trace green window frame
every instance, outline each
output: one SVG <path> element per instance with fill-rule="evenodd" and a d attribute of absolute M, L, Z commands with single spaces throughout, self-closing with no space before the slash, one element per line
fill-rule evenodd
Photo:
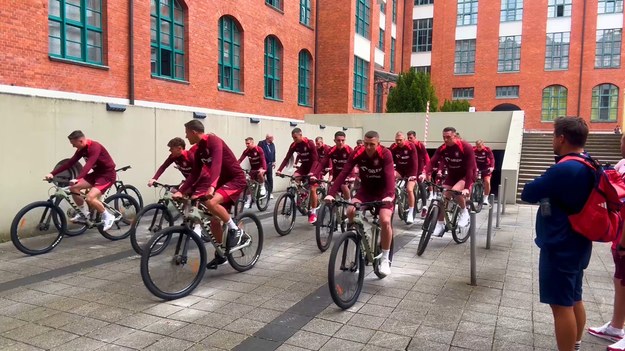
<path fill-rule="evenodd" d="M 414 4 L 415 6 L 426 5 L 434 4 L 434 0 L 414 0 Z"/>
<path fill-rule="evenodd" d="M 219 19 L 218 32 L 218 80 L 220 89 L 237 92 L 241 92 L 241 31 L 235 20 L 232 17 L 224 16 Z"/>
<path fill-rule="evenodd" d="M 519 86 L 517 85 L 515 86 L 496 86 L 496 98 L 501 99 L 507 99 L 518 98 L 519 96 Z"/>
<path fill-rule="evenodd" d="M 548 0 L 548 18 L 567 17 L 571 17 L 572 13 L 572 0 Z"/>
<path fill-rule="evenodd" d="M 381 28 L 379 30 L 379 38 L 378 47 L 380 50 L 384 51 L 385 32 L 385 30 Z"/>
<path fill-rule="evenodd" d="M 384 2 L 380 2 L 380 9 L 381 13 L 385 15 L 386 11 L 386 3 Z"/>
<path fill-rule="evenodd" d="M 48 51 L 50 56 L 99 65 L 103 64 L 103 41 L 104 32 L 102 28 L 102 0 L 49 0 L 48 23 L 48 30 L 49 46 Z"/>
<path fill-rule="evenodd" d="M 265 85 L 264 94 L 265 98 L 271 99 L 280 100 L 282 96 L 281 79 L 281 74 L 282 46 L 276 37 L 272 36 L 268 36 L 265 40 L 264 69 L 264 75 Z"/>
<path fill-rule="evenodd" d="M 431 66 L 415 66 L 411 68 L 418 73 L 422 73 L 431 74 Z"/>
<path fill-rule="evenodd" d="M 395 58 L 396 44 L 396 40 L 395 38 L 391 38 L 390 58 L 390 72 L 395 72 Z"/>
<path fill-rule="evenodd" d="M 151 75 L 159 77 L 164 77 L 179 80 L 185 80 L 185 54 L 184 50 L 185 46 L 184 10 L 178 0 L 151 0 L 151 9 L 150 13 L 151 25 Z"/>
<path fill-rule="evenodd" d="M 499 38 L 498 68 L 498 72 L 516 72 L 520 71 L 521 49 L 521 35 L 515 36 L 504 36 Z"/>
<path fill-rule="evenodd" d="M 607 83 L 595 86 L 592 91 L 592 100 L 591 121 L 596 122 L 616 122 L 617 117 L 619 94 L 619 88 L 615 85 Z"/>
<path fill-rule="evenodd" d="M 468 87 L 464 88 L 452 88 L 452 100 L 469 100 L 474 98 L 474 87 Z"/>
<path fill-rule="evenodd" d="M 300 17 L 299 22 L 307 26 L 310 26 L 311 16 L 311 0 L 300 0 Z"/>
<path fill-rule="evenodd" d="M 266 4 L 279 10 L 282 11 L 282 0 L 265 0 L 265 2 Z"/>
<path fill-rule="evenodd" d="M 478 0 L 458 0 L 457 7 L 457 26 L 476 25 L 478 18 Z"/>
<path fill-rule="evenodd" d="M 500 20 L 501 22 L 518 21 L 522 21 L 523 11 L 523 0 L 501 0 L 501 13 Z"/>
<path fill-rule="evenodd" d="M 312 69 L 312 56 L 309 52 L 305 50 L 301 50 L 299 54 L 298 67 L 298 104 L 304 106 L 311 106 L 310 88 L 312 75 L 311 73 Z"/>
<path fill-rule="evenodd" d="M 568 69 L 569 61 L 570 39 L 570 32 L 560 32 L 556 33 L 547 33 L 546 49 L 545 56 L 545 63 L 544 70 L 564 70 Z"/>
<path fill-rule="evenodd" d="M 476 39 L 468 39 L 466 40 L 456 40 L 455 53 L 454 70 L 454 74 L 460 75 L 461 74 L 475 74 L 475 61 L 476 43 Z"/>
<path fill-rule="evenodd" d="M 354 58 L 354 76 L 353 99 L 353 107 L 356 109 L 367 110 L 368 81 L 369 62 L 366 61 L 356 56 Z"/>
<path fill-rule="evenodd" d="M 567 115 L 567 102 L 568 90 L 566 87 L 559 85 L 551 85 L 543 89 L 542 98 L 542 103 L 541 120 L 548 122 L 554 121 L 556 118 Z"/>
<path fill-rule="evenodd" d="M 370 0 L 356 0 L 356 32 L 362 36 L 368 39 L 370 38 L 369 31 L 370 33 Z"/>
<path fill-rule="evenodd" d="M 392 0 L 392 23 L 396 23 L 397 21 L 397 0 Z"/>
<path fill-rule="evenodd" d="M 623 12 L 623 0 L 598 0 L 598 14 L 615 13 L 619 13 Z"/>
<path fill-rule="evenodd" d="M 375 86 L 375 92 L 374 90 L 375 96 L 375 113 L 383 113 L 383 94 L 384 88 L 382 83 L 376 83 Z"/>
<path fill-rule="evenodd" d="M 417 19 L 413 20 L 413 33 L 412 52 L 428 52 L 432 51 L 433 25 L 433 18 L 426 18 L 424 19 Z"/>
<path fill-rule="evenodd" d="M 622 29 L 604 29 L 602 30 L 597 30 L 596 35 L 596 45 L 595 64 L 595 68 L 616 68 L 620 67 L 621 53 L 621 49 Z"/>

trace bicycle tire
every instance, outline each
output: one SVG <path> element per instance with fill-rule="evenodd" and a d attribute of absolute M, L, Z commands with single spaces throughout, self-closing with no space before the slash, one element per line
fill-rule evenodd
<path fill-rule="evenodd" d="M 63 238 L 66 228 L 65 216 L 60 209 L 49 201 L 38 201 L 30 204 L 18 211 L 11 224 L 10 231 L 11 240 L 16 248 L 20 251 L 28 255 L 37 255 L 49 252 L 57 246 Z M 53 233 L 50 237 L 50 244 L 42 248 L 36 249 L 28 247 L 28 246 L 24 237 L 21 241 L 18 231 L 25 223 L 25 215 L 30 211 L 39 207 L 45 207 L 44 213 L 41 217 L 52 215 L 52 218 L 48 218 L 48 221 L 52 220 L 54 226 L 57 232 L 56 237 Z M 51 225 L 48 222 L 46 229 Z"/>
<path fill-rule="evenodd" d="M 420 213 L 423 209 L 427 207 L 427 200 L 429 195 L 428 192 L 427 187 L 422 183 L 417 183 L 415 187 L 415 216 L 416 218 L 416 213 Z"/>
<path fill-rule="evenodd" d="M 470 200 L 472 210 L 477 213 L 481 212 L 481 211 L 483 207 L 483 198 L 484 196 L 483 191 L 483 187 L 480 183 L 476 183 L 473 187 L 471 197 L 471 202 Z"/>
<path fill-rule="evenodd" d="M 281 236 L 288 235 L 292 230 L 294 226 L 296 215 L 294 196 L 288 193 L 283 193 L 277 200 L 274 209 L 273 219 L 275 228 L 277 233 Z M 289 226 L 285 229 L 282 228 L 278 222 L 278 216 L 286 216 L 290 217 L 290 222 Z"/>
<path fill-rule="evenodd" d="M 396 200 L 398 216 L 400 220 L 405 222 L 407 217 L 406 206 L 405 200 L 406 194 L 402 191 L 400 191 L 397 196 L 397 202 Z"/>
<path fill-rule="evenodd" d="M 353 231 L 348 231 L 340 236 L 335 242 L 330 255 L 328 269 L 328 284 L 331 296 L 336 305 L 344 310 L 352 307 L 357 301 L 363 287 L 365 272 L 365 261 L 361 251 L 361 247 L 358 235 Z M 354 262 L 350 263 L 355 266 L 348 269 L 350 271 L 355 269 L 358 275 L 357 277 L 356 288 L 352 297 L 344 299 L 341 297 L 343 291 L 345 291 L 342 285 L 340 285 L 335 274 L 335 269 L 337 257 L 339 253 L 346 255 L 347 248 L 341 250 L 344 242 L 350 240 L 355 247 L 354 258 Z M 345 272 L 345 270 L 341 265 L 341 270 Z"/>
<path fill-rule="evenodd" d="M 466 227 L 462 227 L 458 226 L 458 218 L 461 210 L 459 208 L 454 215 L 453 219 L 453 223 L 455 224 L 451 231 L 453 240 L 458 244 L 464 243 L 468 240 L 470 232 L 470 228 L 471 224 L 469 219 L 469 225 Z M 463 232 L 464 229 L 464 234 Z"/>
<path fill-rule="evenodd" d="M 242 192 L 234 207 L 234 215 L 235 217 L 239 214 L 243 212 L 245 209 L 245 204 L 247 200 L 247 197 L 250 192 L 250 187 L 246 186 L 245 190 Z"/>
<path fill-rule="evenodd" d="M 176 226 L 165 229 L 150 239 L 141 257 L 140 271 L 143 282 L 147 289 L 154 295 L 165 300 L 171 300 L 180 298 L 188 295 L 195 289 L 202 279 L 206 269 L 207 259 L 207 255 L 203 240 L 191 230 L 185 226 Z M 189 266 L 192 273 L 197 267 L 195 275 L 189 284 L 175 291 L 164 291 L 162 285 L 155 282 L 156 271 L 153 275 L 150 270 L 150 259 L 155 261 L 160 258 L 164 265 L 183 266 Z M 173 248 L 174 250 L 172 259 L 168 259 L 168 252 L 164 254 L 162 249 L 158 248 L 160 254 L 155 254 L 151 252 L 161 239 L 168 240 L 169 244 L 166 248 Z M 189 257 L 188 252 L 182 256 L 178 255 L 181 249 L 186 250 L 191 240 L 199 250 L 199 259 L 193 258 L 191 262 L 188 261 Z M 165 277 L 174 275 L 163 274 Z M 165 255 L 161 259 L 160 255 Z M 173 238 L 173 242 L 169 241 Z M 171 245 L 175 243 L 175 247 Z M 180 247 L 184 244 L 185 247 Z"/>
<path fill-rule="evenodd" d="M 137 215 L 141 209 L 135 199 L 129 195 L 121 193 L 117 193 L 104 199 L 103 203 L 109 204 L 109 203 L 113 202 L 113 206 L 109 205 L 124 214 L 128 211 L 130 207 L 134 207 L 134 218 L 130 219 L 124 218 L 123 217 L 115 222 L 112 228 L 107 231 L 103 231 L 103 225 L 98 226 L 97 228 L 101 235 L 106 238 L 113 241 L 120 240 L 126 238 L 131 234 L 132 224 L 135 220 Z M 118 234 L 111 232 L 114 228 L 121 230 L 123 225 L 127 226 L 128 229 Z M 123 207 L 118 207 L 120 205 Z"/>
<path fill-rule="evenodd" d="M 336 228 L 335 215 L 335 210 L 334 205 L 328 204 L 323 204 L 320 209 L 317 220 L 315 224 L 316 230 L 316 240 L 317 246 L 321 252 L 325 252 L 329 247 L 332 240 L 333 234 Z M 325 239 L 321 236 L 327 236 Z"/>
<path fill-rule="evenodd" d="M 63 202 L 63 198 L 57 198 L 55 201 L 55 205 L 61 209 L 65 216 L 66 222 L 66 228 L 64 234 L 70 237 L 81 235 L 87 231 L 88 227 L 86 223 L 80 223 L 75 227 L 70 228 L 70 218 L 72 218 L 75 213 L 74 209 L 71 206 L 65 211 L 62 210 L 61 205 Z M 64 202 L 69 206 L 69 202 Z M 71 224 L 76 224 L 75 222 Z"/>
<path fill-rule="evenodd" d="M 269 205 L 271 193 L 268 191 L 266 191 L 265 196 L 260 196 L 260 191 L 258 191 L 259 196 L 256 199 L 256 206 L 259 211 L 262 212 L 266 211 Z M 265 185 L 263 183 L 263 185 L 259 185 L 261 186 Z M 267 190 L 266 185 L 265 187 Z"/>
<path fill-rule="evenodd" d="M 174 220 L 168 208 L 164 204 L 158 203 L 154 203 L 146 206 L 141 209 L 132 223 L 130 233 L 130 242 L 135 252 L 140 255 L 143 253 L 143 248 L 147 243 L 151 237 L 155 235 L 162 230 L 166 228 L 162 225 L 166 224 L 168 228 L 174 226 Z M 151 223 L 149 217 L 144 219 L 150 223 L 148 226 L 148 232 L 151 233 L 150 237 L 146 240 L 138 239 L 137 232 L 137 228 L 140 227 L 140 223 L 144 216 L 154 209 L 155 211 L 153 218 L 152 216 Z M 159 221 L 159 224 L 154 224 L 160 210 L 163 214 Z"/>
<path fill-rule="evenodd" d="M 424 222 L 423 232 L 420 238 L 417 250 L 417 255 L 421 256 L 424 252 L 436 227 L 437 222 L 440 209 L 438 205 L 434 205 L 429 208 L 427 217 Z"/>
<path fill-rule="evenodd" d="M 376 231 L 374 246 L 374 257 L 380 255 L 382 250 L 381 245 L 381 230 L 379 227 Z M 380 273 L 379 268 L 380 259 L 376 259 L 374 258 L 374 262 L 372 264 L 375 275 L 380 279 L 387 277 Z M 391 241 L 389 256 L 389 260 L 392 264 L 393 253 L 394 249 L 394 236 Z"/>
<path fill-rule="evenodd" d="M 131 185 L 125 184 L 117 190 L 117 193 L 123 193 L 132 197 L 133 197 L 139 206 L 139 209 L 143 208 L 144 203 L 143 200 L 142 196 L 138 189 L 135 186 Z"/>
<path fill-rule="evenodd" d="M 244 228 L 240 228 L 244 230 L 244 235 L 249 235 L 248 240 L 255 241 L 258 243 L 255 250 L 246 254 L 245 250 L 253 246 L 248 246 L 235 252 L 241 252 L 241 257 L 251 256 L 251 260 L 247 263 L 239 263 L 237 258 L 231 250 L 226 255 L 229 263 L 233 268 L 239 272 L 244 272 L 254 267 L 258 260 L 262 251 L 264 239 L 263 229 L 260 221 L 256 215 L 252 213 L 246 212 L 247 213 L 242 213 L 237 216 L 234 221 L 240 227 L 245 218 L 249 219 L 257 229 L 258 238 L 252 238 L 249 234 L 252 232 Z"/>

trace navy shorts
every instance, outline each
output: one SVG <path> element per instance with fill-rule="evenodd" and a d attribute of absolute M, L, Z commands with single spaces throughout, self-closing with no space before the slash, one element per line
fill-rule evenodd
<path fill-rule="evenodd" d="M 573 306 L 574 303 L 582 300 L 583 267 L 579 262 L 566 262 L 555 257 L 545 250 L 541 250 L 539 262 L 539 282 L 540 302 L 552 305 L 567 306 Z"/>

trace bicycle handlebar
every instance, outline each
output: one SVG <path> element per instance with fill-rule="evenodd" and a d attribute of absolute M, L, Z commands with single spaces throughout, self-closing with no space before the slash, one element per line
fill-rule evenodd
<path fill-rule="evenodd" d="M 343 205 L 355 207 L 356 209 L 360 209 L 362 207 L 380 207 L 394 202 L 380 201 L 362 202 L 358 202 L 354 203 L 349 201 L 339 200 L 336 199 L 331 202 Z"/>
<path fill-rule="evenodd" d="M 117 171 L 115 172 L 123 172 L 129 170 L 127 169 L 131 169 L 131 166 L 129 165 L 127 166 L 125 166 L 115 170 Z"/>
<path fill-rule="evenodd" d="M 160 183 L 155 181 L 155 182 L 152 183 L 152 187 L 153 185 L 156 189 L 156 187 L 160 187 L 164 188 L 168 190 L 170 190 L 179 186 L 179 184 L 175 185 L 166 184 Z"/>
<path fill-rule="evenodd" d="M 453 193 L 455 195 L 462 195 L 462 191 L 458 191 L 451 189 L 445 189 L 444 187 L 433 182 L 428 181 L 424 181 L 424 184 L 428 185 L 426 186 L 431 186 L 436 188 L 441 191 L 445 191 Z"/>

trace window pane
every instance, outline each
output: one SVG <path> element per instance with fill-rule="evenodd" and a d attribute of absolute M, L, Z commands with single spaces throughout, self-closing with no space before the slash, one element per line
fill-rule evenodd
<path fill-rule="evenodd" d="M 65 16 L 67 20 L 71 20 L 74 21 L 79 22 L 81 21 L 80 8 L 79 6 L 75 6 L 71 5 L 67 1 L 65 8 Z"/>
<path fill-rule="evenodd" d="M 91 11 L 92 10 L 88 10 L 86 11 L 87 19 L 87 23 L 88 25 L 100 28 L 101 26 L 101 17 L 100 13 Z"/>
<path fill-rule="evenodd" d="M 96 63 L 101 63 L 102 61 L 101 53 L 102 51 L 100 47 L 87 46 L 87 60 Z"/>
<path fill-rule="evenodd" d="M 66 55 L 69 56 L 80 59 L 82 59 L 82 56 L 81 47 L 80 43 L 72 42 L 66 42 Z"/>
<path fill-rule="evenodd" d="M 161 20 L 161 29 L 160 27 L 161 35 L 161 45 L 167 46 L 171 46 L 170 37 L 170 25 L 169 21 Z"/>
<path fill-rule="evenodd" d="M 163 77 L 164 76 L 172 77 L 172 55 L 170 50 L 165 49 L 161 48 L 160 53 L 160 60 L 161 58 L 160 67 L 160 73 Z"/>
<path fill-rule="evenodd" d="M 60 11 L 60 4 L 59 0 L 49 0 L 49 15 L 59 17 L 61 16 Z"/>
<path fill-rule="evenodd" d="M 92 31 L 88 31 L 87 36 L 87 43 L 92 46 L 100 47 L 102 46 L 102 42 L 101 33 Z"/>
<path fill-rule="evenodd" d="M 157 49 L 153 47 L 151 49 L 151 73 L 154 74 L 158 74 L 157 65 Z"/>

